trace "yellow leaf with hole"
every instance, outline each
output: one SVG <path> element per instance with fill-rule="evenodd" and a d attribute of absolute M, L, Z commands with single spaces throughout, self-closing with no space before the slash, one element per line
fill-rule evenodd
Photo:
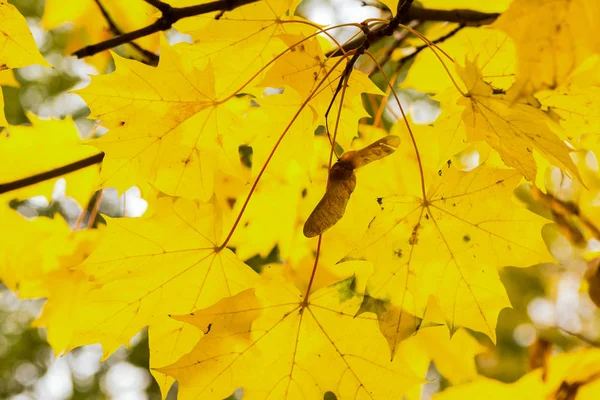
<path fill-rule="evenodd" d="M 541 89 L 553 88 L 563 83 L 569 74 L 590 55 L 600 51 L 600 44 L 597 39 L 600 34 L 600 3 L 596 0 L 514 0 L 508 10 L 495 22 L 494 27 L 507 33 L 514 40 L 517 50 L 517 75 L 513 90 L 513 100 L 519 96 L 527 96 Z"/>
<path fill-rule="evenodd" d="M 354 292 L 354 279 L 350 278 L 312 293 L 307 304 L 303 303 L 303 294 L 287 282 L 275 278 L 251 291 L 247 291 L 223 300 L 214 306 L 176 319 L 193 324 L 207 333 L 193 350 L 174 364 L 159 370 L 176 378 L 179 383 L 179 395 L 182 400 L 195 398 L 222 399 L 239 387 L 243 387 L 245 399 L 280 398 L 284 399 L 323 398 L 329 391 L 339 398 L 399 398 L 411 388 L 421 383 L 424 364 L 418 362 L 406 353 L 407 358 L 398 357 L 391 362 L 385 339 L 379 333 L 376 318 L 370 314 L 354 317 L 363 299 Z"/>
<path fill-rule="evenodd" d="M 99 119 L 110 129 L 108 133 L 92 143 L 106 153 L 102 171 L 101 182 L 103 187 L 113 186 L 122 191 L 141 182 L 148 182 L 167 194 L 207 200 L 213 195 L 215 169 L 219 168 L 235 176 L 243 176 L 237 147 L 243 143 L 238 130 L 244 130 L 234 108 L 227 102 L 219 102 L 214 91 L 214 73 L 210 66 L 201 72 L 163 41 L 160 62 L 156 68 L 115 56 L 116 70 L 110 74 L 93 77 L 89 86 L 77 92 L 85 99 L 91 109 L 91 117 Z"/>
<path fill-rule="evenodd" d="M 448 136 L 446 130 L 432 128 L 425 133 L 415 130 L 413 134 L 419 153 L 417 157 L 411 138 L 406 131 L 393 130 L 401 139 L 401 147 L 387 159 L 394 165 L 389 169 L 398 171 L 396 192 L 379 199 L 381 210 L 373 220 L 357 248 L 342 260 L 365 259 L 374 263 L 375 271 L 367 287 L 370 296 L 400 307 L 401 311 L 396 317 L 398 330 L 406 326 L 406 319 L 423 318 L 431 298 L 437 300 L 446 323 L 452 332 L 463 326 L 485 333 L 494 341 L 497 316 L 501 309 L 511 306 L 496 269 L 507 265 L 526 266 L 551 259 L 539 231 L 547 221 L 525 209 L 511 199 L 513 191 L 522 178 L 516 170 L 497 169 L 481 166 L 469 172 L 459 171 L 446 162 L 451 157 L 444 154 L 450 147 L 458 148 Z M 398 354 L 397 349 L 392 347 L 392 353 Z"/>

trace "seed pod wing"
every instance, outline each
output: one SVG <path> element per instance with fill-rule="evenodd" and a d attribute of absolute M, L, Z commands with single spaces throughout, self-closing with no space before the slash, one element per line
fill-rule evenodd
<path fill-rule="evenodd" d="M 355 173 L 351 171 L 348 177 L 338 180 L 330 180 L 328 187 L 324 195 L 307 220 L 304 226 L 303 232 L 305 236 L 310 238 L 320 235 L 337 223 L 343 216 L 351 194 L 354 190 L 356 183 Z"/>
<path fill-rule="evenodd" d="M 392 154 L 400 144 L 400 137 L 393 135 L 389 135 L 360 150 L 347 152 L 348 153 L 343 154 L 340 160 L 350 161 L 355 169 L 363 166 Z"/>

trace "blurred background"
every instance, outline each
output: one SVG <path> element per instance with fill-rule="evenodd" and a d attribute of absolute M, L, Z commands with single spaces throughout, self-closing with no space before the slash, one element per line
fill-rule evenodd
<path fill-rule="evenodd" d="M 45 339 L 44 329 L 30 328 L 31 321 L 40 313 L 44 300 L 20 300 L 0 283 L 0 399 L 21 400 L 113 399 L 117 400 L 160 399 L 158 387 L 148 371 L 148 344 L 146 332 L 141 332 L 132 339 L 130 348 L 122 348 L 101 364 L 102 349 L 98 346 L 85 346 L 57 359 Z M 597 344 L 600 328 L 597 310 L 585 290 L 580 289 L 586 265 L 565 238 L 550 228 L 546 235 L 552 239 L 553 251 L 564 264 L 533 266 L 525 269 L 505 268 L 501 275 L 514 308 L 504 310 L 500 315 L 498 326 L 498 343 L 495 347 L 486 336 L 471 332 L 486 349 L 476 359 L 479 374 L 512 383 L 526 373 L 536 349 L 548 342 L 554 343 L 554 351 L 566 351 L 585 343 Z M 42 21 L 45 5 L 44 0 L 9 0 L 26 17 L 37 44 L 54 69 L 32 66 L 15 70 L 14 78 L 3 76 L 1 83 L 5 99 L 7 120 L 12 124 L 28 124 L 26 110 L 41 116 L 61 118 L 72 114 L 84 138 L 96 132 L 94 122 L 86 119 L 88 112 L 83 100 L 67 91 L 85 84 L 89 81 L 88 75 L 112 69 L 108 58 L 89 63 L 65 55 L 73 50 L 69 37 L 75 34 L 73 23 L 58 24 L 48 31 Z M 379 17 L 387 13 L 373 1 L 343 0 L 305 0 L 298 13 L 320 24 L 328 25 Z M 65 196 L 59 181 L 53 199 L 33 198 L 13 205 L 23 215 L 62 216 L 73 226 L 81 213 L 81 206 Z M 133 188 L 126 193 L 127 201 L 110 190 L 104 190 L 100 203 L 100 213 L 116 217 L 142 215 L 146 204 L 139 196 L 139 190 Z M 425 94 L 409 90 L 399 90 L 401 100 L 406 103 L 415 121 L 425 123 L 433 121 L 439 113 L 439 106 Z M 423 390 L 423 399 L 429 398 L 448 384 L 432 364 L 428 378 L 432 380 Z M 277 259 L 277 248 L 268 259 L 254 258 L 248 261 L 254 268 Z M 116 50 L 123 55 L 134 58 L 140 57 L 135 48 L 122 47 Z M 185 36 L 171 30 L 167 35 L 172 42 L 186 40 Z M 393 122 L 394 109 L 384 114 L 388 128 Z M 338 38 L 345 41 L 353 32 L 339 31 Z M 168 395 L 171 400 L 177 395 L 175 386 Z M 396 78 L 401 81 L 408 63 Z M 101 11 L 97 8 L 97 20 L 102 21 Z M 103 223 L 100 216 L 90 224 Z M 106 24 L 104 34 L 110 35 L 110 29 Z"/>

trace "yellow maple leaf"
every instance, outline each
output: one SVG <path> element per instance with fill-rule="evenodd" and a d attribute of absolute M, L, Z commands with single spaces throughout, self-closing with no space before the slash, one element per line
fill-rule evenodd
<path fill-rule="evenodd" d="M 562 84 L 554 90 L 541 91 L 536 96 L 543 106 L 547 107 L 560 118 L 560 124 L 565 130 L 569 139 L 574 139 L 583 134 L 600 132 L 600 72 L 600 57 L 592 57 L 587 60 Z"/>
<path fill-rule="evenodd" d="M 102 343 L 105 358 L 119 346 L 124 344 L 143 327 L 149 325 L 150 342 L 162 344 L 153 348 L 150 366 L 157 367 L 173 362 L 192 346 L 201 334 L 195 329 L 169 319 L 167 315 L 188 313 L 198 308 L 209 306 L 224 297 L 233 295 L 252 286 L 257 275 L 228 249 L 218 249 L 221 238 L 221 224 L 218 208 L 212 203 L 195 203 L 189 200 L 161 197 L 156 202 L 154 215 L 147 218 L 123 219 L 108 219 L 106 232 L 97 248 L 81 265 L 71 268 L 70 272 L 61 271 L 48 281 L 48 287 L 70 285 L 72 289 L 56 291 L 50 295 L 39 325 L 48 324 L 48 340 L 57 353 L 85 344 Z M 53 322 L 66 314 L 70 315 L 68 324 Z M 161 388 L 166 390 L 172 381 L 161 379 Z"/>
<path fill-rule="evenodd" d="M 39 51 L 36 45 L 33 37 L 28 27 L 25 19 L 13 5 L 8 3 L 6 0 L 0 1 L 0 21 L 2 21 L 0 29 L 0 70 L 17 68 L 32 64 L 38 64 L 44 66 L 50 67 Z"/>
<path fill-rule="evenodd" d="M 340 58 L 326 58 L 322 49 L 321 42 L 315 38 L 303 42 L 304 36 L 287 34 L 278 36 L 291 50 L 276 60 L 266 74 L 260 85 L 265 86 L 290 88 L 299 93 L 302 101 L 310 97 L 309 106 L 316 111 L 319 125 L 326 125 L 325 116 L 342 75 L 346 65 L 345 61 L 339 62 Z M 357 136 L 358 121 L 362 118 L 370 116 L 363 107 L 361 93 L 380 95 L 384 94 L 362 71 L 353 70 L 349 78 L 344 98 L 337 132 L 336 141 L 343 149 L 349 149 L 353 138 Z M 338 112 L 342 98 L 340 92 L 331 107 L 327 123 L 332 136 L 334 131 Z M 319 86 L 322 79 L 326 80 Z"/>
<path fill-rule="evenodd" d="M 303 301 L 303 295 L 287 282 L 275 279 L 252 290 L 241 293 L 234 297 L 223 300 L 212 307 L 178 318 L 208 332 L 191 352 L 174 364 L 159 370 L 176 378 L 179 383 L 179 395 L 181 399 L 203 398 L 220 399 L 231 394 L 237 387 L 243 387 L 246 399 L 283 398 L 287 399 L 322 398 L 328 391 L 340 398 L 401 398 L 406 391 L 422 382 L 423 365 L 412 359 L 399 357 L 390 362 L 386 342 L 378 331 L 376 319 L 372 315 L 354 316 L 363 298 L 354 294 L 354 278 L 349 278 L 312 294 L 307 305 Z M 412 360 L 417 366 L 410 365 Z"/>
<path fill-rule="evenodd" d="M 546 368 L 548 376 L 542 377 L 542 369 L 532 371 L 514 383 L 508 384 L 492 379 L 481 377 L 474 382 L 449 388 L 433 397 L 436 400 L 456 400 L 460 399 L 485 397 L 491 399 L 523 398 L 540 400 L 553 399 L 566 399 L 589 400 L 596 399 L 600 388 L 598 363 L 600 356 L 600 350 L 592 348 L 585 348 L 568 353 L 558 354 L 551 357 Z"/>
<path fill-rule="evenodd" d="M 19 214 L 14 210 L 3 204 L 0 208 L 0 219 L 5 227 L 11 227 L 0 231 L 0 280 L 10 289 L 23 298 L 33 298 L 46 297 L 50 291 L 47 280 L 49 275 L 67 265 L 73 265 L 85 258 L 96 236 L 96 231 L 89 230 L 73 233 L 67 223 L 59 216 L 53 219 L 44 217 L 26 218 Z"/>
<path fill-rule="evenodd" d="M 460 325 L 483 332 L 494 340 L 497 316 L 501 309 L 511 305 L 495 269 L 507 265 L 525 266 L 549 260 L 550 256 L 539 232 L 546 221 L 513 202 L 510 195 L 521 179 L 519 172 L 482 166 L 470 172 L 459 171 L 445 163 L 451 157 L 437 152 L 454 146 L 445 131 L 432 129 L 425 135 L 413 132 L 419 151 L 418 157 L 406 132 L 392 131 L 402 137 L 402 146 L 389 158 L 393 165 L 389 170 L 398 171 L 396 191 L 378 200 L 381 208 L 356 250 L 343 260 L 366 259 L 374 263 L 375 271 L 369 282 L 368 291 L 371 296 L 402 308 L 403 312 L 396 316 L 396 323 L 399 329 L 405 326 L 404 316 L 423 317 L 431 298 L 437 300 L 445 321 L 453 333 Z"/>
<path fill-rule="evenodd" d="M 516 65 L 515 54 L 515 49 L 512 41 L 505 33 L 483 27 L 479 28 L 465 27 L 450 38 L 436 45 L 456 60 L 476 59 L 481 67 L 482 79 L 496 87 L 507 88 L 514 80 L 514 73 Z M 442 62 L 451 67 L 443 55 L 441 62 L 430 49 L 424 49 L 416 57 L 402 85 L 404 87 L 413 88 L 426 93 L 443 93 L 445 89 L 451 86 L 452 82 Z M 437 36 L 427 35 L 432 40 Z M 452 67 L 447 69 L 453 74 Z M 439 33 L 438 37 L 445 33 Z"/>
<path fill-rule="evenodd" d="M 478 10 L 484 12 L 503 12 L 508 7 L 512 0 L 490 0 L 483 2 L 476 0 L 454 0 L 450 2 L 446 0 L 421 0 L 420 3 L 422 3 L 424 7 L 440 9 L 467 9 Z"/>
<path fill-rule="evenodd" d="M 102 171 L 102 187 L 113 186 L 121 191 L 141 182 L 149 182 L 165 193 L 200 199 L 205 201 L 212 197 L 214 174 L 217 167 L 235 176 L 243 176 L 237 148 L 242 142 L 236 131 L 242 128 L 238 118 L 228 102 L 219 103 L 214 91 L 214 73 L 210 66 L 201 72 L 163 41 L 160 62 L 156 68 L 115 56 L 116 69 L 113 73 L 92 78 L 92 84 L 78 92 L 86 101 L 91 109 L 91 117 L 100 119 L 111 129 L 108 133 L 92 143 L 106 153 Z"/>
<path fill-rule="evenodd" d="M 269 170 L 272 175 L 285 174 L 291 161 L 295 160 L 303 171 L 309 171 L 313 157 L 313 139 L 318 125 L 315 111 L 310 107 L 306 107 L 297 115 L 303 102 L 306 98 L 301 96 L 293 91 L 285 91 L 284 93 L 254 98 L 259 106 L 250 111 L 244 123 L 248 130 L 255 135 L 249 142 L 253 150 L 252 159 L 252 168 L 255 175 L 266 162 L 279 139 L 285 131 L 285 135 L 269 163 Z"/>
<path fill-rule="evenodd" d="M 464 329 L 460 329 L 450 337 L 445 326 L 422 329 L 416 334 L 416 339 L 427 352 L 435 364 L 437 370 L 447 379 L 455 385 L 471 381 L 477 378 L 477 368 L 475 360 L 475 356 L 485 351 L 485 348 L 479 342 Z"/>
<path fill-rule="evenodd" d="M 571 149 L 555 134 L 560 129 L 553 120 L 539 108 L 525 101 L 520 101 L 513 105 L 507 94 L 494 94 L 494 88 L 484 81 L 481 72 L 474 62 L 467 62 L 464 68 L 457 66 L 457 70 L 467 89 L 466 96 L 459 100 L 459 104 L 465 106 L 463 117 L 469 140 L 486 140 L 490 146 L 498 152 L 506 164 L 517 169 L 524 177 L 531 181 L 535 181 L 537 170 L 536 164 L 532 153 L 534 149 L 538 151 L 553 164 L 571 172 L 574 176 L 578 177 L 578 172 L 569 155 Z"/>
<path fill-rule="evenodd" d="M 67 187 L 66 194 L 74 198 L 82 206 L 86 205 L 97 185 L 101 155 L 96 148 L 85 145 L 80 138 L 76 125 L 70 117 L 64 120 L 44 120 L 32 114 L 27 115 L 32 122 L 32 126 L 9 126 L 0 136 L 0 157 L 6 165 L 0 171 L 0 187 L 3 193 L 10 190 L 7 200 L 18 198 L 22 200 L 38 195 L 42 195 L 51 198 L 56 180 L 62 177 L 67 180 Z M 75 165 L 87 162 L 87 167 L 78 169 L 71 172 L 61 170 L 70 165 Z M 37 182 L 32 178 L 45 176 Z"/>
<path fill-rule="evenodd" d="M 600 45 L 596 39 L 600 33 L 600 3 L 595 0 L 515 0 L 493 26 L 504 31 L 513 38 L 517 48 L 518 70 L 513 90 L 513 98 L 520 96 L 527 96 L 541 89 L 553 88 L 561 84 L 572 71 L 590 55 L 600 51 Z"/>
<path fill-rule="evenodd" d="M 298 34 L 303 33 L 309 34 L 315 31 L 315 26 L 298 17 L 288 16 L 289 9 L 297 2 L 293 0 L 264 0 L 242 6 L 227 12 L 217 20 L 214 14 L 206 14 L 184 19 L 175 24 L 175 28 L 192 36 L 193 44 L 182 43 L 177 47 L 202 69 L 209 61 L 220 74 L 216 77 L 215 90 L 218 95 L 231 94 L 261 70 L 273 57 L 287 48 L 277 35 L 288 33 Z M 174 6 L 197 5 L 197 1 L 177 0 L 170 3 Z"/>
<path fill-rule="evenodd" d="M 14 5 L 10 4 L 5 0 L 1 0 L 0 5 L 0 71 L 6 80 L 7 74 L 1 71 L 8 69 L 18 68 L 32 64 L 38 64 L 43 66 L 50 67 L 48 63 L 40 53 L 38 48 L 24 18 Z M 5 126 L 8 124 L 4 114 L 4 100 L 1 88 L 0 89 L 0 126 Z M 3 84 L 8 84 L 5 80 Z"/>

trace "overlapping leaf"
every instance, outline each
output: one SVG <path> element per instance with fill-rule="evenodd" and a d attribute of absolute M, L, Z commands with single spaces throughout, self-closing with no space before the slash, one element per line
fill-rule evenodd
<path fill-rule="evenodd" d="M 181 20 L 174 26 L 180 31 L 191 35 L 194 44 L 180 44 L 181 51 L 201 68 L 210 63 L 219 73 L 216 79 L 216 95 L 231 94 L 255 75 L 277 55 L 288 48 L 275 36 L 288 33 L 299 34 L 312 34 L 316 29 L 301 18 L 289 16 L 289 9 L 298 3 L 293 0 L 264 0 L 239 7 L 215 19 L 215 14 L 206 14 Z M 196 5 L 198 1 L 182 0 L 171 1 L 172 6 L 181 6 Z"/>
<path fill-rule="evenodd" d="M 516 67 L 515 50 L 512 40 L 504 33 L 493 29 L 465 27 L 451 37 L 436 45 L 441 49 L 456 60 L 476 60 L 481 69 L 482 79 L 496 87 L 508 88 L 514 80 L 514 72 Z M 443 93 L 445 89 L 453 85 L 448 72 L 455 77 L 455 72 L 446 58 L 437 50 L 442 59 L 438 59 L 431 49 L 425 49 L 416 56 L 403 83 L 404 87 L 413 88 L 426 93 Z M 451 27 L 444 26 L 439 32 L 432 32 L 427 36 L 431 39 L 448 34 Z M 443 67 L 442 62 L 449 66 L 448 71 Z"/>
<path fill-rule="evenodd" d="M 516 382 L 509 384 L 492 379 L 482 378 L 468 384 L 451 388 L 435 396 L 434 400 L 455 400 L 480 396 L 484 392 L 489 399 L 524 398 L 540 400 L 552 398 L 557 399 L 564 399 L 591 400 L 596 398 L 600 389 L 598 362 L 600 355 L 598 349 L 589 348 L 580 350 L 567 354 L 559 354 L 552 357 L 547 366 L 547 376 L 542 379 L 542 369 L 537 369 L 524 376 Z"/>
<path fill-rule="evenodd" d="M 502 308 L 511 306 L 495 269 L 505 265 L 525 266 L 551 259 L 539 233 L 546 221 L 524 209 L 511 200 L 511 195 L 521 178 L 517 171 L 482 166 L 470 172 L 461 172 L 442 161 L 451 157 L 431 151 L 439 145 L 431 144 L 441 139 L 448 140 L 444 131 L 432 130 L 427 136 L 415 132 L 415 140 L 420 151 L 417 157 L 408 134 L 403 134 L 403 144 L 390 159 L 396 164 L 394 169 L 401 171 L 396 194 L 379 199 L 381 211 L 371 223 L 359 247 L 345 259 L 366 259 L 375 263 L 375 272 L 368 285 L 369 295 L 399 307 L 402 311 L 396 314 L 396 324 L 399 332 L 405 327 L 407 318 L 422 317 L 431 299 L 435 299 L 449 328 L 454 332 L 460 325 L 483 332 L 495 340 L 496 317 Z M 436 175 L 431 171 L 437 164 L 440 169 Z M 452 147 L 451 139 L 442 149 Z M 406 179 L 404 175 L 415 175 L 414 179 Z"/>
<path fill-rule="evenodd" d="M 595 0 L 516 0 L 494 25 L 512 37 L 517 48 L 518 64 L 518 71 L 512 97 L 521 95 L 526 96 L 540 89 L 553 88 L 561 84 L 572 71 L 590 55 L 600 51 L 600 45 L 596 39 L 600 32 L 600 4 Z"/>
<path fill-rule="evenodd" d="M 63 219 L 59 216 L 53 219 L 42 217 L 27 219 L 6 205 L 2 204 L 0 208 L 0 219 L 5 229 L 0 230 L 0 280 L 5 285 L 23 298 L 33 298 L 46 297 L 51 290 L 47 284 L 50 276 L 56 271 L 60 270 L 66 266 L 75 265 L 85 258 L 93 246 L 93 242 L 97 235 L 96 231 L 87 230 L 74 233 Z"/>
<path fill-rule="evenodd" d="M 221 237 L 220 215 L 215 205 L 165 197 L 157 200 L 155 214 L 148 218 L 132 219 L 109 219 L 105 236 L 96 250 L 80 265 L 68 271 L 61 271 L 49 282 L 49 286 L 58 288 L 50 297 L 39 324 L 48 323 L 48 339 L 57 353 L 83 344 L 102 343 L 106 357 L 119 346 L 125 343 L 143 327 L 150 325 L 150 342 L 162 344 L 153 347 L 151 365 L 160 366 L 173 362 L 194 345 L 200 334 L 197 330 L 168 319 L 168 315 L 188 313 L 198 308 L 207 307 L 224 297 L 233 295 L 252 286 L 256 278 L 255 273 L 240 261 L 230 250 L 218 248 Z M 69 324 L 59 323 L 63 315 L 69 315 Z M 162 380 L 161 387 L 168 389 L 168 381 Z"/>
<path fill-rule="evenodd" d="M 0 29 L 0 70 L 17 68 L 32 64 L 37 64 L 45 66 L 49 66 L 38 50 L 33 37 L 24 18 L 14 6 L 5 0 L 0 1 L 0 19 L 2 22 Z"/>
<path fill-rule="evenodd" d="M 551 163 L 571 172 L 573 176 L 577 176 L 577 171 L 569 155 L 571 151 L 555 132 L 558 128 L 552 119 L 536 106 L 524 101 L 512 104 L 507 95 L 494 93 L 494 88 L 483 80 L 480 71 L 474 63 L 468 62 L 465 68 L 458 68 L 458 72 L 467 88 L 466 96 L 458 103 L 464 106 L 463 119 L 470 140 L 486 140 L 490 146 L 496 150 L 507 165 L 515 168 L 530 181 L 535 181 L 537 169 L 532 153 L 536 149 Z"/>
<path fill-rule="evenodd" d="M 542 105 L 549 108 L 554 114 L 559 116 L 561 125 L 565 130 L 569 139 L 574 139 L 583 134 L 596 133 L 600 132 L 600 72 L 600 63 L 598 57 L 591 57 L 561 85 L 554 90 L 542 91 L 536 95 Z"/>
<path fill-rule="evenodd" d="M 45 66 L 50 66 L 39 52 L 25 19 L 19 12 L 16 7 L 4 0 L 0 2 L 0 71 L 8 69 L 17 68 L 32 64 L 39 64 Z M 8 125 L 4 113 L 4 101 L 0 87 L 0 126 Z"/>
<path fill-rule="evenodd" d="M 241 141 L 236 130 L 241 129 L 238 123 L 239 118 L 229 102 L 219 102 L 214 91 L 214 74 L 210 66 L 201 72 L 166 44 L 162 44 L 160 65 L 156 68 L 115 56 L 116 71 L 111 74 L 95 77 L 89 86 L 78 92 L 86 101 L 91 109 L 91 117 L 101 119 L 110 129 L 109 133 L 93 143 L 106 153 L 102 171 L 102 186 L 115 186 L 120 190 L 124 190 L 135 184 L 149 182 L 165 193 L 206 200 L 212 195 L 215 167 L 238 176 L 242 174 L 238 151 Z"/>
<path fill-rule="evenodd" d="M 191 352 L 176 363 L 159 370 L 174 376 L 179 382 L 179 395 L 182 400 L 196 398 L 221 399 L 243 386 L 245 399 L 278 398 L 282 399 L 321 398 L 331 391 L 338 399 L 357 398 L 400 398 L 407 390 L 421 382 L 420 376 L 425 371 L 410 365 L 417 362 L 418 356 L 411 360 L 398 357 L 391 362 L 385 341 L 378 331 L 376 320 L 372 314 L 354 317 L 363 298 L 354 293 L 352 277 L 312 294 L 307 305 L 303 301 L 303 295 L 288 283 L 276 280 L 259 287 L 255 291 L 247 291 L 225 300 L 211 307 L 177 319 L 191 323 L 204 330 L 211 329 Z"/>
<path fill-rule="evenodd" d="M 330 104 L 346 65 L 347 58 L 326 58 L 319 41 L 315 39 L 306 40 L 302 35 L 280 35 L 281 40 L 292 49 L 275 61 L 260 85 L 290 88 L 299 93 L 303 101 L 310 98 L 309 106 L 316 111 L 318 118 L 318 124 L 327 125 L 332 136 L 337 123 L 339 129 L 335 140 L 344 149 L 349 149 L 353 138 L 357 136 L 358 121 L 362 118 L 368 116 L 362 103 L 361 93 L 384 95 L 363 72 L 356 70 L 350 76 L 343 100 L 341 91 L 334 102 Z M 330 109 L 328 121 L 325 120 L 325 113 Z M 341 115 L 338 123 L 336 118 L 341 107 Z"/>

